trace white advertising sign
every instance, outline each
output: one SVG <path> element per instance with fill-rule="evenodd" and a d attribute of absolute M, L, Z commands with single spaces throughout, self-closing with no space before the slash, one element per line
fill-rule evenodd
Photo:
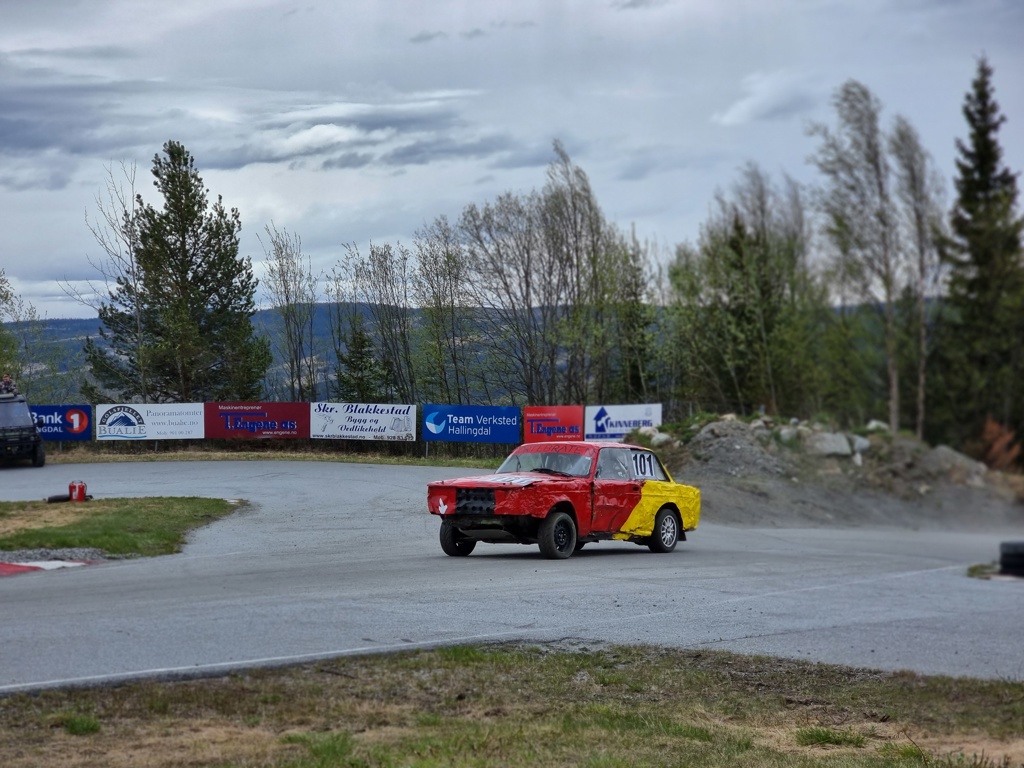
<path fill-rule="evenodd" d="M 414 441 L 416 434 L 416 406 L 407 404 L 378 404 L 317 402 L 311 404 L 310 437 L 324 439 L 382 440 L 392 441 Z"/>
<path fill-rule="evenodd" d="M 180 403 L 176 404 L 101 404 L 96 406 L 95 415 L 97 440 L 120 440 L 201 439 L 205 437 L 204 403 Z"/>
<path fill-rule="evenodd" d="M 662 422 L 662 404 L 610 405 L 587 406 L 585 410 L 584 428 L 586 440 L 610 440 L 619 441 L 632 431 L 644 427 L 659 427 Z"/>

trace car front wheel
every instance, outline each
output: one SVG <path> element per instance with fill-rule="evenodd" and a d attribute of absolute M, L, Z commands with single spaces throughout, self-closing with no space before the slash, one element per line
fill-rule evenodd
<path fill-rule="evenodd" d="M 41 442 L 34 447 L 32 455 L 32 463 L 34 467 L 42 467 L 45 463 L 45 449 Z"/>
<path fill-rule="evenodd" d="M 575 550 L 577 537 L 576 528 L 571 516 L 563 511 L 552 512 L 541 522 L 538 534 L 538 542 L 542 555 L 549 559 L 565 559 L 571 556 Z"/>
<path fill-rule="evenodd" d="M 447 522 L 442 522 L 440 530 L 440 541 L 441 547 L 445 554 L 454 557 L 464 557 L 469 555 L 474 549 L 477 542 L 475 540 L 466 538 L 455 526 Z"/>
<path fill-rule="evenodd" d="M 678 541 L 679 533 L 679 527 L 678 520 L 673 511 L 667 508 L 663 508 L 656 514 L 654 529 L 648 544 L 651 551 L 658 553 L 668 553 L 673 551 Z"/>

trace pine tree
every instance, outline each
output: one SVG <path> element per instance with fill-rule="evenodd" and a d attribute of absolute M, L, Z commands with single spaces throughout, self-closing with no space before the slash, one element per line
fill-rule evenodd
<path fill-rule="evenodd" d="M 349 331 L 345 338 L 346 352 L 338 355 L 334 393 L 341 402 L 364 403 L 382 403 L 387 397 L 384 388 L 385 374 L 374 353 L 372 338 L 365 328 L 361 316 L 355 315 L 352 319 Z"/>
<path fill-rule="evenodd" d="M 966 95 L 963 112 L 969 128 L 969 139 L 957 141 L 956 201 L 950 216 L 951 236 L 943 241 L 943 257 L 949 268 L 948 290 L 942 311 L 941 348 L 937 356 L 939 409 L 944 414 L 942 438 L 967 446 L 980 436 L 987 416 L 1012 429 L 1024 428 L 1024 392 L 1020 384 L 1024 370 L 1024 267 L 1021 239 L 1024 219 L 1016 214 L 1017 176 L 1003 165 L 998 133 L 1005 120 L 994 97 L 991 65 L 982 57 L 971 90 Z"/>
<path fill-rule="evenodd" d="M 255 337 L 251 321 L 257 283 L 248 258 L 238 257 L 240 218 L 237 209 L 225 210 L 220 196 L 212 206 L 191 154 L 179 143 L 169 140 L 153 161 L 154 184 L 165 201 L 162 210 L 144 203 L 138 195 L 134 212 L 124 211 L 125 226 L 133 229 L 134 273 L 129 280 L 119 278 L 108 303 L 100 307 L 101 331 L 110 348 L 87 341 L 86 352 L 93 374 L 103 389 L 82 389 L 96 399 L 104 395 L 130 400 L 139 399 L 151 402 L 184 402 L 258 399 L 270 356 L 266 340 Z"/>

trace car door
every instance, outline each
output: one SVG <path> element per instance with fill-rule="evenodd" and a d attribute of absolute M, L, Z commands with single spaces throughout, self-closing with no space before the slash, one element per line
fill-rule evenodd
<path fill-rule="evenodd" d="M 630 449 L 614 447 L 601 448 L 595 473 L 592 518 L 592 529 L 594 533 L 618 532 L 640 500 L 641 496 L 641 485 L 633 478 Z"/>

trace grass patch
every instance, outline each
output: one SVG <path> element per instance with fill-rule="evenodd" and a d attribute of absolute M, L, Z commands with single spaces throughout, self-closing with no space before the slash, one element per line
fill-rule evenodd
<path fill-rule="evenodd" d="M 101 730 L 99 721 L 95 718 L 89 715 L 73 714 L 61 714 L 53 718 L 53 723 L 70 735 L 77 736 L 83 736 L 97 733 Z"/>
<path fill-rule="evenodd" d="M 799 729 L 796 733 L 796 742 L 801 746 L 841 746 L 861 747 L 865 746 L 866 740 L 864 736 L 847 729 L 837 729 L 817 726 Z"/>
<path fill-rule="evenodd" d="M 968 567 L 967 572 L 967 576 L 973 578 L 988 579 L 993 575 L 999 573 L 1000 567 L 998 563 L 994 562 L 987 564 L 975 564 Z"/>
<path fill-rule="evenodd" d="M 699 768 L 782 766 L 874 768 L 881 766 L 958 766 L 1018 768 L 1024 761 L 1024 683 L 924 677 L 722 653 L 631 647 L 568 650 L 550 646 L 512 644 L 471 646 L 337 660 L 284 668 L 255 670 L 209 679 L 19 694 L 0 699 L 0 765 L 10 768 L 44 765 L 81 766 L 237 766 L 275 768 L 321 768 L 325 766 L 505 766 L 513 768 L 556 766 L 692 766 Z M 98 727 L 86 732 L 88 751 L 69 738 L 71 714 Z M 607 682 L 609 670 L 616 670 L 622 682 Z"/>
<path fill-rule="evenodd" d="M 114 498 L 84 502 L 48 504 L 41 501 L 0 502 L 0 550 L 84 548 L 97 548 L 111 555 L 157 556 L 180 551 L 188 532 L 234 512 L 242 502 L 192 497 L 151 497 L 130 499 Z"/>

